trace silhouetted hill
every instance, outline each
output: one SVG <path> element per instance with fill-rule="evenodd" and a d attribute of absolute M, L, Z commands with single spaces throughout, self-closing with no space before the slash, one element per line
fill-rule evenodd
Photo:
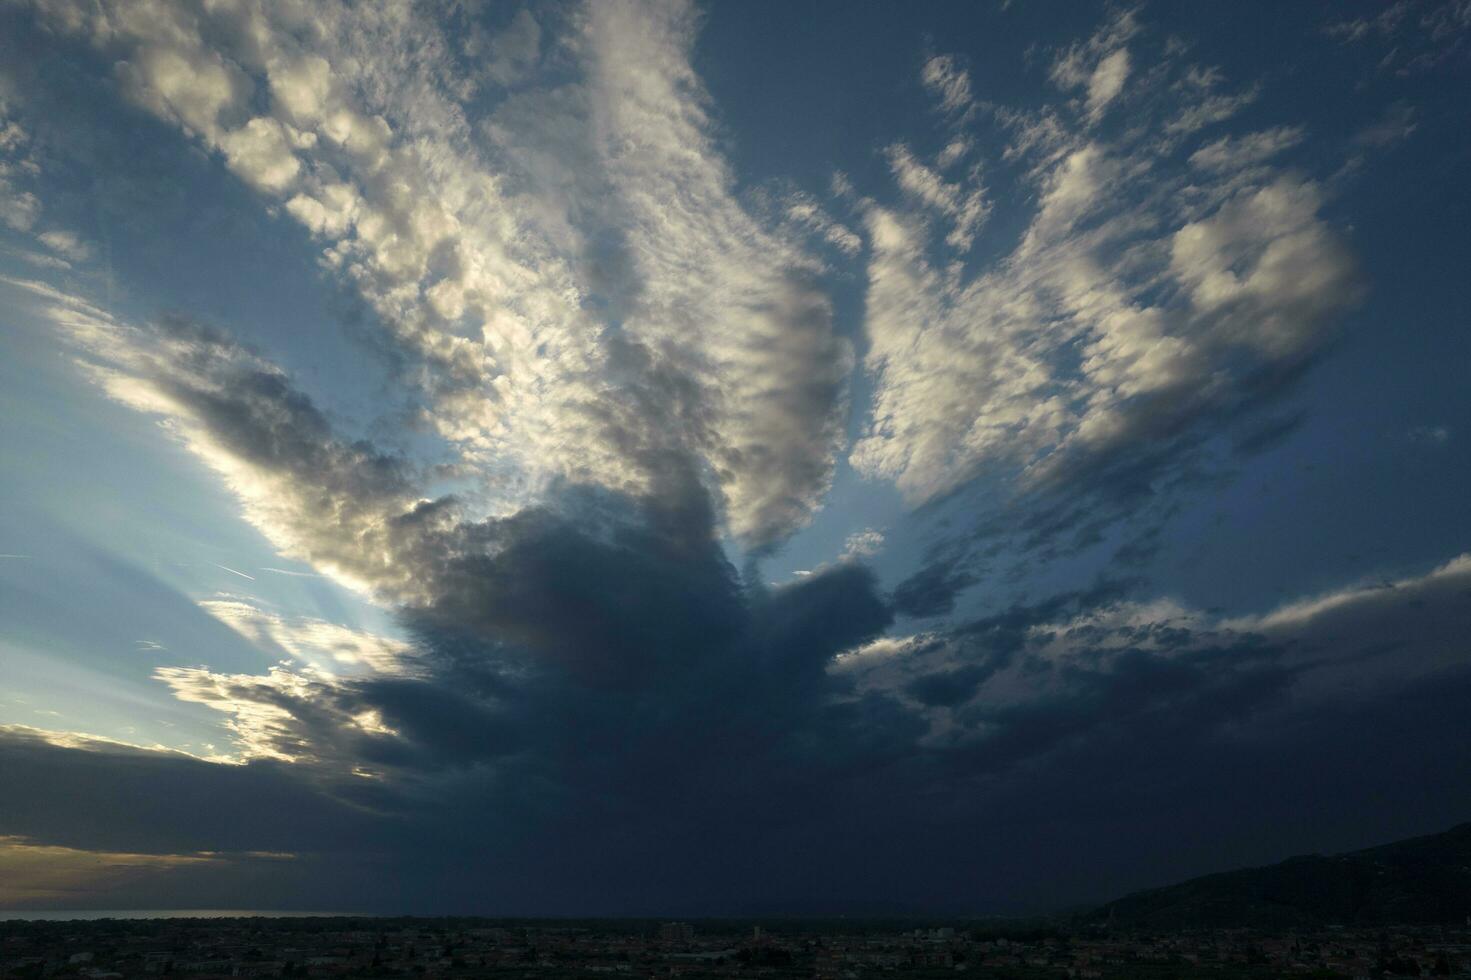
<path fill-rule="evenodd" d="M 1251 926 L 1273 928 L 1332 924 L 1361 925 L 1465 922 L 1471 914 L 1471 822 L 1441 833 L 1332 856 L 1315 855 L 1294 857 L 1274 865 L 1204 876 L 1171 886 L 1133 893 L 1094 909 L 1084 917 L 1086 922 L 1124 927 L 1162 928 Z"/>

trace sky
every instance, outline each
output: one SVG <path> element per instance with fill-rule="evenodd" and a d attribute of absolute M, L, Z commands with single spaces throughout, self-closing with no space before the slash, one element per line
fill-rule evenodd
<path fill-rule="evenodd" d="M 1065 908 L 1203 873 L 1433 832 L 1471 818 L 1471 192 L 1471 2 L 1209 4 L 716 2 L 342 3 L 331 0 L 5 0 L 0 23 L 0 907 L 314 909 L 505 915 L 1017 914 Z"/>

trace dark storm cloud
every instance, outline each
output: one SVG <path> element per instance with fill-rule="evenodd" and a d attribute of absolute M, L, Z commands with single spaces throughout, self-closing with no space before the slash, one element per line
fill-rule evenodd
<path fill-rule="evenodd" d="M 719 544 L 717 511 L 690 458 L 629 433 L 655 479 L 646 494 L 561 483 L 539 503 L 501 517 L 474 518 L 455 497 L 423 495 L 418 472 L 400 458 L 339 436 L 325 414 L 278 369 L 218 334 L 178 320 L 143 329 L 112 326 L 86 336 L 84 352 L 108 371 L 119 397 L 166 417 L 185 444 L 228 477 L 249 516 L 282 550 L 361 583 L 394 608 L 417 641 L 394 672 L 348 677 L 281 669 L 254 676 L 172 667 L 159 672 L 179 696 L 224 713 L 247 764 L 231 767 L 163 753 L 9 737 L 5 757 L 30 791 L 6 802 L 0 831 L 77 847 L 166 854 L 258 850 L 303 852 L 317 882 L 355 882 L 353 864 L 391 870 L 405 884 L 392 901 L 450 901 L 472 908 L 629 911 L 709 893 L 713 881 L 728 895 L 902 894 L 937 905 L 967 901 L 975 883 L 956 874 L 956 861 L 1016 861 L 983 838 L 1017 828 L 1004 803 L 1036 815 L 1037 801 L 1127 809 L 1121 785 L 1145 794 L 1141 773 L 1184 790 L 1169 806 L 1192 813 L 1211 792 L 1199 768 L 1249 765 L 1259 732 L 1273 732 L 1270 753 L 1289 758 L 1318 736 L 1299 727 L 1343 707 L 1432 697 L 1427 679 L 1464 659 L 1466 560 L 1387 589 L 1351 590 L 1239 624 L 1126 602 L 1131 583 L 1110 581 L 913 637 L 882 637 L 895 616 L 944 606 L 967 573 L 959 561 L 884 598 L 870 570 L 849 560 L 779 589 L 742 579 Z M 1079 852 L 1031 844 L 1039 882 L 1062 881 Z M 45 824 L 66 799 L 111 809 L 106 827 L 82 813 Z M 1441 737 L 1449 720 L 1431 711 L 1424 731 Z M 1385 745 L 1391 766 L 1409 743 Z M 1094 841 L 1095 823 L 1076 831 L 1078 841 Z M 477 886 L 443 884 L 466 871 Z"/>
<path fill-rule="evenodd" d="M 977 577 L 964 567 L 962 558 L 952 555 L 933 560 L 901 582 L 892 593 L 892 604 L 898 614 L 917 618 L 938 616 L 952 612 L 957 595 L 977 583 Z"/>
<path fill-rule="evenodd" d="M 965 771 L 989 771 L 1064 750 L 1081 739 L 1115 744 L 1122 758 L 1133 757 L 1155 740 L 1180 737 L 1199 739 L 1266 707 L 1292 684 L 1293 671 L 1276 662 L 1279 656 L 1248 641 L 1235 646 L 1194 651 L 1179 657 L 1161 657 L 1157 651 L 1130 648 L 1101 655 L 1090 650 L 1081 659 L 1098 658 L 1099 666 L 1034 664 L 1033 669 L 1058 672 L 1054 691 L 1025 704 L 995 707 L 976 706 L 959 713 L 963 725 L 988 734 L 955 749 Z"/>
<path fill-rule="evenodd" d="M 825 672 L 832 655 L 876 636 L 892 618 L 869 570 L 848 562 L 783 589 L 749 588 L 731 566 L 716 538 L 715 511 L 686 459 L 663 458 L 656 493 L 641 498 L 570 485 L 553 492 L 545 503 L 502 518 L 468 521 L 454 499 L 424 500 L 413 491 L 414 473 L 395 457 L 338 438 L 323 413 L 266 363 L 208 330 L 172 321 L 97 351 L 165 405 L 195 451 L 236 477 L 247 509 L 265 531 L 306 557 L 361 578 L 394 603 L 420 642 L 399 677 L 335 678 L 280 672 L 252 677 L 173 668 L 164 675 L 180 696 L 227 713 L 251 762 L 234 768 L 145 753 L 138 791 L 157 801 L 194 797 L 196 782 L 222 781 L 221 800 L 252 794 L 267 803 L 300 792 L 316 805 L 347 808 L 367 830 L 355 847 L 439 867 L 459 845 L 477 862 L 510 860 L 505 848 L 549 847 L 547 834 L 565 831 L 594 849 L 615 838 L 635 855 L 681 824 L 710 822 L 715 832 L 809 819 L 798 796 L 820 804 L 825 781 L 851 778 L 903 753 L 922 726 L 884 694 L 830 706 L 827 695 L 842 686 Z M 211 837 L 215 814 L 205 808 L 185 833 L 169 822 L 148 823 L 146 809 L 119 813 L 108 839 L 69 843 L 156 851 L 218 849 L 236 842 Z M 111 760 L 97 750 L 47 747 L 57 782 Z M 314 832 L 308 819 L 293 843 L 298 850 L 330 852 L 337 845 Z M 7 831 L 40 833 L 34 822 L 13 813 Z M 38 803 L 37 814 L 56 804 L 60 788 Z M 281 846 L 269 826 L 258 847 Z"/>
<path fill-rule="evenodd" d="M 904 691 L 927 707 L 953 707 L 970 700 L 980 685 L 995 672 L 988 665 L 971 665 L 923 675 L 908 684 Z"/>
<path fill-rule="evenodd" d="M 164 123 L 220 172 L 243 181 L 347 289 L 421 414 L 415 444 L 444 439 L 442 470 L 351 436 L 261 353 L 179 316 L 140 329 L 40 283 L 15 284 L 56 304 L 55 321 L 107 396 L 149 414 L 223 479 L 272 546 L 388 608 L 409 637 L 336 674 L 271 639 L 272 668 L 254 674 L 167 666 L 154 675 L 193 710 L 217 714 L 240 765 L 20 729 L 0 729 L 0 833 L 88 851 L 213 857 L 175 887 L 126 892 L 126 899 L 515 912 L 729 912 L 759 901 L 790 911 L 841 911 L 834 898 L 964 912 L 1058 905 L 1179 874 L 1325 844 L 1303 814 L 1339 812 L 1343 833 L 1389 837 L 1464 819 L 1471 748 L 1467 558 L 1387 588 L 1349 589 L 1234 622 L 1145 595 L 1140 582 L 1116 580 L 918 631 L 1003 574 L 1106 545 L 1130 569 L 1148 563 L 1171 511 L 1248 456 L 1283 444 L 1307 416 L 1286 401 L 1327 350 L 1360 285 L 1326 193 L 1286 153 L 1305 142 L 1306 124 L 1246 132 L 1228 121 L 1270 87 L 1193 60 L 1195 52 L 1121 8 L 1087 42 L 1029 49 L 1042 93 L 1015 110 L 981 99 L 961 56 L 937 55 L 921 69 L 945 129 L 883 152 L 894 186 L 870 200 L 872 166 L 833 182 L 860 235 L 801 193 L 778 229 L 737 195 L 770 196 L 724 157 L 718 115 L 691 62 L 698 12 L 678 2 L 518 14 L 516 41 L 533 56 L 480 64 L 431 18 L 321 3 L 304 22 L 267 7 L 247 26 L 236 6 L 163 9 L 151 21 L 57 0 L 41 21 L 96 48 L 95 75 Z M 758 564 L 820 509 L 845 450 L 851 465 L 953 520 L 917 570 L 885 596 L 859 549 L 792 585 L 765 587 Z M 851 274 L 786 234 L 798 225 L 826 238 L 821 255 L 868 263 L 858 448 L 846 445 L 851 355 L 828 291 Z M 460 497 L 442 491 L 444 475 L 481 481 Z M 296 855 L 261 873 L 251 851 Z"/>
<path fill-rule="evenodd" d="M 170 407 L 196 451 L 241 479 L 246 506 L 266 531 L 307 557 L 363 579 L 396 605 L 421 642 L 404 677 L 368 680 L 281 675 L 223 676 L 196 669 L 170 669 L 163 674 L 180 696 L 231 713 L 244 746 L 295 761 L 343 793 L 355 784 L 341 770 L 364 766 L 395 785 L 440 769 L 488 764 L 559 792 L 593 791 L 576 780 L 591 779 L 614 800 L 643 790 L 668 794 L 668 767 L 693 772 L 694 764 L 782 754 L 793 735 L 804 737 L 828 686 L 824 668 L 834 653 L 875 636 L 891 619 L 869 570 L 847 563 L 783 589 L 751 590 L 742 583 L 717 542 L 714 508 L 685 458 L 664 458 L 655 495 L 635 497 L 568 485 L 541 504 L 502 518 L 466 521 L 453 497 L 427 501 L 414 495 L 409 467 L 365 444 L 338 440 L 323 414 L 277 371 L 215 333 L 177 321 L 129 337 L 132 345 L 109 356 Z M 370 729 L 358 722 L 366 711 L 376 719 Z M 762 767 L 742 765 L 754 783 Z"/>
<path fill-rule="evenodd" d="M 7 788 L 0 801 L 0 825 L 5 833 L 80 849 L 170 854 L 204 851 L 275 851 L 352 849 L 364 846 L 377 815 L 366 803 L 375 795 L 379 814 L 391 812 L 391 795 L 365 793 L 361 804 L 348 804 L 325 791 L 310 772 L 266 759 L 239 766 L 212 763 L 171 752 L 138 749 L 100 741 L 58 743 L 31 729 L 0 728 L 0 766 Z"/>
<path fill-rule="evenodd" d="M 613 685 L 636 682 L 658 668 L 677 669 L 712 641 L 718 643 L 739 628 L 744 614 L 736 576 L 718 547 L 707 506 L 680 513 L 683 501 L 628 501 L 597 491 L 569 487 L 553 505 L 527 509 L 505 519 L 462 525 L 432 542 L 443 551 L 423 558 L 441 562 L 435 592 L 408 614 L 423 629 L 496 638 L 498 642 L 527 649 L 571 669 Z"/>
<path fill-rule="evenodd" d="M 834 650 L 872 637 L 887 619 L 866 572 L 848 567 L 772 594 L 745 595 L 728 627 L 634 683 L 616 684 L 553 659 L 543 662 L 474 621 L 449 634 L 423 633 L 423 675 L 326 687 L 301 701 L 270 699 L 300 721 L 302 738 L 325 744 L 353 713 L 372 707 L 397 732 L 398 755 L 358 745 L 356 763 L 381 770 L 375 781 L 348 775 L 342 747 L 292 765 L 263 759 L 238 767 L 103 745 L 69 749 L 14 735 L 5 742 L 5 767 L 29 792 L 6 802 L 1 829 L 80 847 L 157 851 L 290 849 L 310 854 L 316 874 L 349 881 L 354 863 L 393 869 L 403 886 L 392 901 L 449 895 L 464 908 L 646 910 L 707 891 L 818 902 L 823 889 L 925 902 L 928 907 L 974 908 L 974 878 L 956 864 L 1025 876 L 1021 900 L 1095 893 L 1070 868 L 1092 859 L 1115 821 L 1133 821 L 1211 867 L 1180 821 L 1199 818 L 1228 837 L 1232 817 L 1261 832 L 1258 792 L 1221 795 L 1227 785 L 1280 786 L 1297 805 L 1364 802 L 1386 828 L 1439 819 L 1459 798 L 1406 795 L 1395 769 L 1450 765 L 1469 733 L 1457 706 L 1468 681 L 1445 664 L 1467 612 L 1465 568 L 1344 597 L 1311 618 L 1225 630 L 1158 615 L 1117 616 L 1107 589 L 990 616 L 929 637 L 888 667 L 913 672 L 882 679 L 829 670 L 813 646 Z M 1412 633 L 1430 644 L 1387 651 L 1369 635 L 1342 663 L 1332 649 L 1345 630 L 1366 635 L 1371 622 L 1380 633 Z M 1277 834 L 1263 834 L 1243 861 L 1297 846 L 1288 820 Z M 1329 747 L 1343 737 L 1376 762 L 1368 772 Z M 1293 782 L 1297 766 L 1313 766 L 1314 797 Z M 103 829 L 84 812 L 106 804 L 115 818 Z M 1141 858 L 1140 834 L 1110 845 Z M 1318 677 L 1349 695 L 1313 695 Z M 1376 680 L 1375 663 L 1393 665 L 1393 683 Z M 1120 872 L 1130 885 L 1147 883 L 1137 868 Z M 473 868 L 486 875 L 474 888 L 460 881 Z M 946 710 L 956 728 L 930 728 Z M 1112 850 L 1103 867 L 1129 868 Z M 643 623 L 639 635 L 660 637 L 659 626 Z M 1394 809 L 1370 800 L 1396 793 Z M 74 816 L 48 824 L 68 804 Z"/>

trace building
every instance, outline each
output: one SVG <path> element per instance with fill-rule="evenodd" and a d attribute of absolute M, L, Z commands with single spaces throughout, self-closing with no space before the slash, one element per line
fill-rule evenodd
<path fill-rule="evenodd" d="M 693 928 L 690 924 L 682 922 L 670 922 L 660 925 L 660 937 L 662 941 L 687 943 L 693 940 L 694 936 Z"/>

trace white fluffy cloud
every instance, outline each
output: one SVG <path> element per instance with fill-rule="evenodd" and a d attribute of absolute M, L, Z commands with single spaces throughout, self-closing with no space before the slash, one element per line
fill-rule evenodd
<path fill-rule="evenodd" d="M 962 254 L 970 249 L 977 233 L 990 213 L 991 207 L 980 184 L 978 167 L 973 169 L 962 182 L 947 182 L 940 174 L 917 159 L 908 148 L 900 144 L 893 144 L 887 152 L 891 170 L 896 182 L 905 193 L 946 220 L 953 226 L 944 241 L 957 252 Z M 947 163 L 944 152 L 937 164 L 943 168 Z"/>
<path fill-rule="evenodd" d="M 219 144 L 231 168 L 246 181 L 259 189 L 275 193 L 284 192 L 292 186 L 302 166 L 294 154 L 280 123 L 264 116 L 251 119 L 245 126 L 220 136 Z"/>
<path fill-rule="evenodd" d="M 843 387 L 851 361 L 847 345 L 833 334 L 829 299 L 816 282 L 821 267 L 792 243 L 771 232 L 733 195 L 734 176 L 714 147 L 702 89 L 688 62 L 694 35 L 692 11 L 683 3 L 589 5 L 584 37 L 589 51 L 588 95 L 594 154 L 615 198 L 604 214 L 623 237 L 634 288 L 624 299 L 623 329 L 654 355 L 656 367 L 689 379 L 693 387 L 664 393 L 683 400 L 691 438 L 718 475 L 733 528 L 759 544 L 805 522 L 828 485 L 838 446 Z"/>
<path fill-rule="evenodd" d="M 443 26 L 400 7 L 351 12 L 341 5 L 128 9 L 48 2 L 51 19 L 112 53 L 133 99 L 220 152 L 228 167 L 323 241 L 326 267 L 356 285 L 420 370 L 412 373 L 430 396 L 424 420 L 459 452 L 465 468 L 494 474 L 491 507 L 510 510 L 563 478 L 641 493 L 654 490 L 668 452 L 695 453 L 723 505 L 727 528 L 751 547 L 771 545 L 804 524 L 821 503 L 841 450 L 850 346 L 834 332 L 822 262 L 804 249 L 809 237 L 853 256 L 859 238 L 799 194 L 774 224 L 742 200 L 714 138 L 704 90 L 689 61 L 696 19 L 683 1 L 591 4 L 570 17 L 572 72 L 534 80 L 545 28 L 529 16 L 458 42 L 491 56 L 492 71 L 466 76 Z M 862 200 L 859 210 L 870 245 L 866 366 L 876 382 L 870 422 L 849 455 L 860 472 L 893 480 L 912 502 L 936 498 L 992 466 L 1043 478 L 1076 458 L 1183 431 L 1196 419 L 1251 395 L 1246 386 L 1309 355 L 1351 290 L 1349 261 L 1318 213 L 1319 193 L 1310 181 L 1270 166 L 1302 134 L 1292 126 L 1211 140 L 1191 151 L 1187 168 L 1170 156 L 1182 140 L 1238 111 L 1257 91 L 1223 92 L 1220 71 L 1183 62 L 1172 48 L 1156 69 L 1141 70 L 1140 25 L 1126 10 L 1091 38 L 1054 53 L 1049 76 L 1075 99 L 1026 114 L 978 102 L 968 73 L 953 56 L 934 55 L 919 74 L 947 118 L 948 142 L 931 160 L 896 142 L 885 151 L 902 204 Z M 1021 168 L 1037 209 L 1010 253 L 977 270 L 963 264 L 994 209 L 972 125 L 984 105 L 1012 140 L 999 161 Z M 488 117 L 473 119 L 466 98 L 484 85 L 516 86 Z M 1110 108 L 1133 97 L 1145 108 L 1121 136 L 1100 136 Z"/>
<path fill-rule="evenodd" d="M 670 451 L 693 452 L 705 461 L 731 531 L 752 546 L 766 546 L 805 523 L 828 487 L 838 450 L 849 350 L 834 334 L 820 263 L 803 252 L 804 232 L 787 235 L 743 206 L 712 135 L 702 89 L 689 64 L 695 18 L 685 2 L 591 4 L 573 19 L 574 81 L 529 80 L 541 54 L 542 26 L 529 14 L 518 15 L 498 34 L 479 27 L 459 44 L 482 71 L 467 76 L 444 26 L 409 6 L 359 8 L 337 3 L 205 6 L 49 2 L 41 5 L 55 26 L 85 36 L 113 58 L 133 100 L 221 153 L 228 168 L 324 241 L 326 266 L 356 285 L 403 348 L 425 367 L 418 374 L 432 399 L 425 420 L 459 449 L 467 465 L 495 469 L 500 507 L 515 506 L 559 478 L 647 493 L 656 478 L 651 461 Z M 525 89 L 475 127 L 466 100 L 485 84 Z M 853 250 L 852 234 L 830 222 L 821 231 L 838 249 Z M 614 257 L 589 254 L 611 233 L 622 237 Z M 527 158 L 548 141 L 580 152 Z M 516 117 L 517 107 L 534 102 L 537 112 Z M 541 163 L 566 179 L 553 185 Z"/>
<path fill-rule="evenodd" d="M 239 599 L 221 598 L 202 601 L 200 605 L 205 611 L 244 637 L 268 655 L 293 661 L 316 671 L 344 673 L 404 674 L 412 669 L 413 648 L 403 641 L 321 620 L 301 617 L 285 617 Z"/>
<path fill-rule="evenodd" d="M 1282 126 L 1237 137 L 1226 136 L 1193 152 L 1189 158 L 1190 165 L 1207 171 L 1226 171 L 1243 169 L 1263 163 L 1301 142 L 1305 134 L 1300 127 Z"/>
<path fill-rule="evenodd" d="M 40 234 L 36 237 L 47 249 L 71 261 L 84 261 L 91 256 L 91 247 L 72 231 L 52 230 Z"/>
<path fill-rule="evenodd" d="M 941 109 L 952 113 L 964 111 L 971 106 L 973 99 L 972 89 L 969 75 L 954 56 L 938 55 L 928 59 L 922 67 L 921 78 L 926 87 L 936 95 Z"/>
<path fill-rule="evenodd" d="M 1163 68 L 1141 76 L 1139 123 L 1110 140 L 1093 133 L 1105 107 L 1127 95 L 1128 45 L 1139 29 L 1126 14 L 1090 40 L 1065 50 L 1052 65 L 1054 82 L 1087 92 L 1070 110 L 994 111 L 995 119 L 1014 140 L 1003 157 L 1025 167 L 1022 190 L 1037 195 L 1032 219 L 1008 254 L 975 270 L 955 261 L 970 243 L 949 233 L 938 261 L 928 216 L 958 213 L 956 194 L 905 154 L 894 154 L 896 180 L 917 206 L 897 207 L 867 199 L 861 204 L 871 249 L 867 301 L 868 352 L 864 363 L 876 383 L 871 419 L 850 458 L 860 472 L 893 480 L 913 503 L 937 498 L 985 471 L 1020 478 L 1020 487 L 1066 472 L 1087 459 L 1122 459 L 1186 433 L 1199 420 L 1233 409 L 1319 349 L 1335 314 L 1355 297 L 1352 264 L 1334 232 L 1320 217 L 1321 193 L 1311 180 L 1266 164 L 1302 136 L 1291 127 L 1208 143 L 1181 166 L 1173 152 L 1179 138 L 1230 114 L 1224 102 L 1246 96 L 1217 96 L 1218 73 L 1163 55 Z"/>
<path fill-rule="evenodd" d="M 885 543 L 885 535 L 882 531 L 871 528 L 866 528 L 848 536 L 845 542 L 843 558 L 848 559 L 865 559 L 870 558 L 882 551 Z"/>
<path fill-rule="evenodd" d="M 1111 19 L 1102 29 L 1086 41 L 1070 46 L 1057 56 L 1051 67 L 1051 79 L 1062 89 L 1082 89 L 1084 93 L 1083 117 L 1089 125 L 1097 123 L 1123 91 L 1132 67 L 1131 55 L 1126 45 L 1139 31 L 1136 14 L 1131 10 L 1124 10 Z"/>

